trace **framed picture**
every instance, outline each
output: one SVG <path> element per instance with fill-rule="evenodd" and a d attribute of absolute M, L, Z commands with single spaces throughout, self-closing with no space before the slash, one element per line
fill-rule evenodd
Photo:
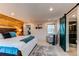
<path fill-rule="evenodd" d="M 31 35 L 31 25 L 26 25 L 27 35 Z"/>

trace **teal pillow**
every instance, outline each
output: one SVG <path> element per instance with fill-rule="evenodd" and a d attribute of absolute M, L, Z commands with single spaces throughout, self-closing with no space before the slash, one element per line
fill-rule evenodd
<path fill-rule="evenodd" d="M 4 38 L 9 38 L 16 37 L 16 33 L 14 32 L 7 32 L 9 33 L 5 33 L 3 34 Z"/>
<path fill-rule="evenodd" d="M 14 32 L 9 32 L 10 36 L 12 37 L 16 37 L 16 33 Z"/>
<path fill-rule="evenodd" d="M 24 40 L 19 40 L 24 42 L 27 43 L 33 39 L 34 37 L 35 36 L 30 36 L 26 38 L 22 39 Z"/>

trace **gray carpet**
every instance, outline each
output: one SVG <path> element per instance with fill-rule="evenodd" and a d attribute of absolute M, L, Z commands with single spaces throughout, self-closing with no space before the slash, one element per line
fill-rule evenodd
<path fill-rule="evenodd" d="M 58 52 L 56 50 L 55 46 L 43 46 L 37 45 L 34 49 L 30 55 L 31 56 L 58 56 Z"/>

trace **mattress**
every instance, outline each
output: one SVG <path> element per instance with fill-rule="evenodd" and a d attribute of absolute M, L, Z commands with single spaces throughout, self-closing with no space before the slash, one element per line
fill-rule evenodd
<path fill-rule="evenodd" d="M 10 40 L 10 37 L 8 41 L 8 39 L 6 40 L 0 40 L 0 46 L 13 47 L 14 47 L 18 48 L 21 52 L 23 56 L 28 56 L 29 54 L 37 43 L 38 40 L 35 38 L 27 43 L 25 43 L 19 40 L 23 40 L 22 39 L 27 37 L 25 36 L 21 36 L 19 37 L 11 38 Z"/>

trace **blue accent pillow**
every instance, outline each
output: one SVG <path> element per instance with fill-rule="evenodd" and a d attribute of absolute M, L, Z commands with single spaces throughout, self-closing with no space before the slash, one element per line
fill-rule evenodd
<path fill-rule="evenodd" d="M 12 37 L 16 37 L 16 33 L 14 32 L 9 32 L 10 36 Z"/>
<path fill-rule="evenodd" d="M 19 40 L 24 42 L 27 43 L 33 39 L 34 39 L 34 36 L 30 36 L 26 38 L 22 39 L 24 40 Z"/>

